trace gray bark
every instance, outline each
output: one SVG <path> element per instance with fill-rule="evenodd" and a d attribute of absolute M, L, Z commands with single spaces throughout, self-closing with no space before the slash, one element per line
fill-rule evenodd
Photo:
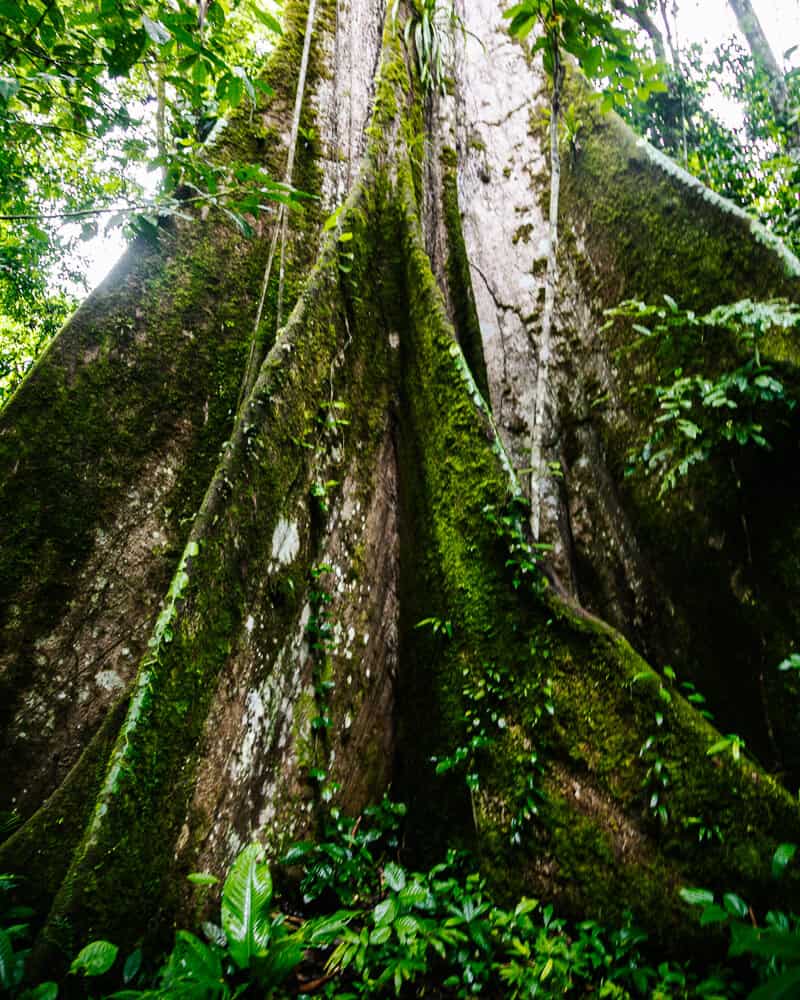
<path fill-rule="evenodd" d="M 788 89 L 784 75 L 773 52 L 750 0 L 729 0 L 729 4 L 736 17 L 739 27 L 747 42 L 757 67 L 765 74 L 768 82 L 768 90 L 773 111 L 778 122 L 788 127 L 792 140 L 791 145 L 796 148 L 800 143 L 800 128 L 796 122 L 790 125 L 788 120 L 790 113 Z"/>

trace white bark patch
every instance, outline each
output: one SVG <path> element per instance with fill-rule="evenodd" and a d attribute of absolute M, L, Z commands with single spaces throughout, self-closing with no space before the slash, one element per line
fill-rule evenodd
<path fill-rule="evenodd" d="M 300 538 L 297 524 L 281 517 L 274 530 L 272 540 L 272 558 L 282 565 L 288 565 L 294 561 L 300 551 Z"/>
<path fill-rule="evenodd" d="M 95 681 L 99 687 L 106 691 L 111 692 L 120 691 L 124 689 L 126 685 L 117 672 L 112 670 L 102 670 L 96 674 Z"/>

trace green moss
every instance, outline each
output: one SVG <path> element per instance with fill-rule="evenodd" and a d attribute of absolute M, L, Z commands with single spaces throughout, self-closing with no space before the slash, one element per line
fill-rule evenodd
<path fill-rule="evenodd" d="M 43 919 L 66 874 L 72 853 L 79 844 L 102 782 L 117 733 L 126 711 L 128 699 L 123 697 L 106 717 L 102 725 L 64 782 L 35 815 L 0 847 L 0 870 L 24 875 L 20 890 L 20 898 L 35 911 L 37 919 Z"/>
<path fill-rule="evenodd" d="M 443 845 L 472 844 L 493 880 L 510 891 L 523 882 L 564 901 L 575 913 L 613 919 L 628 902 L 650 929 L 669 922 L 675 947 L 691 935 L 673 890 L 687 879 L 768 893 L 767 859 L 777 841 L 800 838 L 797 805 L 759 770 L 705 756 L 714 731 L 677 696 L 663 712 L 664 752 L 674 772 L 669 808 L 677 821 L 712 809 L 726 839 L 712 848 L 693 844 L 680 827 L 663 832 L 650 823 L 640 789 L 645 765 L 638 753 L 661 703 L 656 679 L 633 680 L 648 668 L 616 633 L 568 608 L 543 585 L 514 587 L 507 546 L 486 514 L 519 502 L 519 491 L 473 374 L 456 341 L 421 238 L 419 219 L 422 137 L 420 102 L 412 99 L 395 39 L 382 72 L 375 123 L 405 108 L 399 132 L 410 148 L 385 170 L 388 139 L 376 126 L 366 180 L 341 217 L 356 258 L 349 272 L 333 233 L 279 341 L 270 353 L 207 492 L 172 587 L 172 599 L 156 630 L 89 824 L 56 897 L 40 954 L 69 954 L 89 936 L 107 936 L 125 944 L 138 937 L 154 914 L 169 912 L 174 902 L 174 848 L 196 781 L 198 745 L 220 677 L 236 650 L 245 612 L 258 599 L 269 635 L 284 636 L 295 628 L 324 523 L 316 531 L 306 503 L 328 443 L 316 417 L 333 398 L 347 399 L 352 417 L 343 446 L 368 468 L 386 433 L 386 415 L 395 396 L 401 494 L 399 739 L 403 749 L 395 788 L 410 804 L 410 843 L 422 854 L 439 855 Z M 502 666 L 508 679 L 505 726 L 480 762 L 482 788 L 474 815 L 460 775 L 437 779 L 429 758 L 450 753 L 466 739 L 464 684 L 491 665 Z M 548 802 L 517 848 L 510 846 L 510 825 L 527 786 L 526 760 L 535 749 L 549 765 L 540 788 Z M 290 566 L 276 566 L 270 543 L 279 517 L 296 520 L 300 545 Z M 466 296 L 465 257 L 453 219 L 454 277 Z M 452 638 L 415 627 L 432 615 L 452 623 Z M 542 697 L 547 683 L 553 686 L 554 720 L 543 722 Z M 589 808 L 569 795 L 573 778 L 587 788 Z M 399 333 L 399 361 L 389 358 L 389 333 Z M 60 871 L 48 867 L 47 891 L 60 880 Z M 623 840 L 632 829 L 637 849 L 625 852 Z M 457 212 L 457 191 L 450 185 L 450 209 Z M 299 729 L 310 706 L 300 699 Z M 797 880 L 788 879 L 785 892 L 795 895 Z"/>
<path fill-rule="evenodd" d="M 639 571 L 637 595 L 612 580 L 625 578 L 629 572 L 596 536 L 580 555 L 581 596 L 591 607 L 623 606 L 630 638 L 655 659 L 672 664 L 682 678 L 694 681 L 707 698 L 723 730 L 740 732 L 760 759 L 787 772 L 791 784 L 800 772 L 799 693 L 783 683 L 775 668 L 793 645 L 798 623 L 798 572 L 791 555 L 797 520 L 792 453 L 799 424 L 793 416 L 790 430 L 776 432 L 771 453 L 736 449 L 695 469 L 689 481 L 662 502 L 656 496 L 658 484 L 642 475 L 627 476 L 629 451 L 646 440 L 655 418 L 651 387 L 670 369 L 664 357 L 622 353 L 638 335 L 622 325 L 603 331 L 601 310 L 631 296 L 657 304 L 665 293 L 698 312 L 723 302 L 780 295 L 796 300 L 800 291 L 796 262 L 750 220 L 654 153 L 613 115 L 601 115 L 585 84 L 574 74 L 567 81 L 568 97 L 582 126 L 574 153 L 565 152 L 562 197 L 564 274 L 575 278 L 597 317 L 596 347 L 612 373 L 613 383 L 600 389 L 582 375 L 582 405 L 565 408 L 565 454 L 567 468 L 586 454 L 585 420 L 591 401 L 610 388 L 612 393 L 591 414 L 598 436 L 597 459 L 607 462 L 615 494 L 600 503 L 622 504 L 635 531 L 643 566 L 657 567 L 657 574 Z M 797 385 L 798 342 L 796 334 L 774 330 L 766 339 L 762 356 L 776 366 L 786 385 Z M 696 368 L 712 375 L 732 360 L 719 338 L 706 338 L 693 349 Z M 689 366 L 686 357 L 669 358 L 672 368 Z M 766 693 L 769 721 L 761 704 Z"/>
<path fill-rule="evenodd" d="M 401 298 L 409 308 L 403 362 L 401 468 L 406 470 L 402 502 L 401 644 L 405 670 L 401 701 L 400 791 L 409 804 L 412 835 L 423 855 L 434 856 L 447 843 L 472 843 L 497 884 L 523 883 L 562 900 L 574 913 L 612 919 L 629 907 L 650 930 L 662 928 L 672 947 L 692 941 L 696 932 L 675 894 L 681 884 L 739 885 L 754 899 L 772 892 L 767 860 L 788 829 L 800 832 L 797 804 L 761 771 L 705 756 L 715 731 L 676 695 L 664 711 L 665 752 L 673 777 L 668 803 L 673 824 L 665 833 L 650 817 L 642 790 L 646 766 L 639 753 L 662 706 L 655 681 L 633 681 L 649 669 L 616 632 L 574 612 L 550 592 L 514 591 L 505 565 L 507 554 L 482 512 L 487 503 L 500 510 L 516 487 L 498 458 L 495 434 L 464 367 L 421 244 L 410 167 L 400 174 L 406 286 Z M 509 672 L 510 690 L 503 707 L 507 725 L 479 764 L 481 784 L 476 832 L 462 776 L 435 778 L 430 757 L 448 755 L 466 741 L 464 681 L 489 665 L 500 665 Z M 525 758 L 533 748 L 551 764 L 544 786 L 549 801 L 517 850 L 510 845 L 510 823 L 526 790 Z M 723 824 L 724 845 L 698 845 L 681 821 L 701 814 Z M 433 616 L 452 622 L 452 640 L 414 628 L 419 619 Z M 549 725 L 540 720 L 544 686 L 551 682 L 555 714 Z M 585 788 L 584 803 L 566 795 L 572 774 Z M 785 889 L 789 899 L 798 891 L 794 882 Z M 445 832 L 437 820 L 442 814 L 449 816 Z"/>
<path fill-rule="evenodd" d="M 764 233 L 732 206 L 724 211 L 720 200 L 675 167 L 668 171 L 615 115 L 602 115 L 585 82 L 574 72 L 566 81 L 565 103 L 571 104 L 582 125 L 578 153 L 564 159 L 568 166 L 562 179 L 561 208 L 566 225 L 579 233 L 592 267 L 593 288 L 602 305 L 611 306 L 627 297 L 657 302 L 667 292 L 685 307 L 699 310 L 749 294 L 753 296 L 797 295 L 800 276 L 778 253 L 765 253 Z"/>
<path fill-rule="evenodd" d="M 169 539 L 147 576 L 153 599 L 165 590 L 176 554 L 181 550 L 232 426 L 269 240 L 246 241 L 214 215 L 204 222 L 182 223 L 162 231 L 157 245 L 140 239 L 103 292 L 94 295 L 74 317 L 2 414 L 0 443 L 0 601 L 3 644 L 12 659 L 0 682 L 0 716 L 6 728 L 37 673 L 32 650 L 37 639 L 51 632 L 68 602 L 82 599 L 75 591 L 80 571 L 93 550 L 97 529 L 110 530 L 126 497 L 137 488 L 149 460 L 177 440 L 180 457 L 176 483 L 162 504 Z M 221 162 L 258 162 L 280 178 L 286 155 L 277 127 L 252 125 L 281 119 L 292 107 L 307 5 L 298 1 L 286 7 L 287 28 L 265 76 L 276 95 L 253 115 L 245 108 L 224 130 L 214 156 Z M 292 308 L 315 257 L 322 219 L 318 200 L 291 214 L 284 297 L 284 321 Z M 303 140 L 299 144 L 293 183 L 313 196 L 320 190 L 317 140 Z M 275 267 L 259 335 L 267 348 L 275 337 L 277 271 Z M 309 96 L 325 68 L 319 45 L 313 45 L 307 85 Z M 333 25 L 334 4 L 320 4 L 315 38 L 320 39 Z M 301 125 L 306 136 L 316 133 L 312 99 L 304 101 Z M 14 772 L 26 786 L 25 762 L 16 757 Z M 3 791 L 10 797 L 19 791 L 12 781 Z M 35 804 L 38 790 L 29 789 L 28 797 Z"/>
<path fill-rule="evenodd" d="M 348 399 L 352 414 L 343 445 L 351 454 L 362 448 L 367 462 L 384 436 L 374 411 L 385 411 L 387 384 L 375 342 L 375 322 L 368 307 L 350 298 L 350 282 L 366 293 L 375 284 L 375 239 L 370 225 L 374 207 L 355 198 L 342 221 L 353 234 L 356 259 L 350 276 L 340 273 L 338 245 L 332 237 L 277 347 L 268 357 L 195 522 L 191 538 L 137 680 L 133 699 L 88 831 L 55 902 L 47 930 L 47 945 L 65 954 L 83 939 L 102 933 L 122 942 L 133 940 L 151 914 L 171 904 L 167 888 L 175 844 L 193 786 L 196 750 L 221 670 L 231 657 L 247 610 L 259 596 L 264 579 L 274 594 L 287 574 L 295 581 L 305 579 L 316 556 L 308 518 L 302 515 L 322 440 L 309 449 L 297 445 L 309 435 L 308 415 L 341 395 Z M 275 636 L 287 635 L 298 615 L 304 592 L 295 584 L 282 590 L 294 599 L 260 604 L 266 632 Z M 291 566 L 276 566 L 270 540 L 279 516 L 297 521 L 301 547 Z M 348 339 L 347 363 L 331 385 L 331 364 Z M 315 436 L 324 436 L 322 422 L 314 422 Z"/>

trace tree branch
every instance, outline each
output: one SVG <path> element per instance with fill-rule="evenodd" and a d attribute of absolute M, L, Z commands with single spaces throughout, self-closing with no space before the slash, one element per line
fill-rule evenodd
<path fill-rule="evenodd" d="M 653 46 L 655 56 L 658 61 L 667 63 L 666 51 L 663 36 L 652 17 L 646 5 L 646 0 L 640 0 L 634 5 L 626 3 L 622 0 L 611 0 L 615 10 L 634 21 L 649 37 Z"/>
<path fill-rule="evenodd" d="M 728 0 L 729 5 L 736 17 L 738 25 L 747 42 L 756 65 L 767 77 L 770 103 L 777 120 L 783 127 L 788 127 L 789 111 L 789 94 L 784 75 L 772 50 L 750 0 Z M 790 145 L 796 149 L 800 145 L 800 129 L 795 125 L 787 128 Z"/>

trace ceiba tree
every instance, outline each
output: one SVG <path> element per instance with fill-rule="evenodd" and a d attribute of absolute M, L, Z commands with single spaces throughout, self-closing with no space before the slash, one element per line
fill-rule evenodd
<path fill-rule="evenodd" d="M 0 848 L 0 868 L 25 875 L 24 893 L 46 920 L 38 947 L 49 963 L 97 935 L 127 943 L 202 906 L 183 876 L 193 869 L 220 873 L 253 837 L 276 859 L 288 842 L 313 832 L 329 797 L 354 815 L 387 790 L 409 804 L 406 850 L 425 857 L 455 843 L 469 846 L 500 892 L 538 894 L 569 912 L 614 921 L 627 909 L 660 940 L 684 947 L 696 932 L 677 890 L 686 883 L 736 889 L 755 903 L 798 894 L 796 877 L 772 884 L 768 864 L 778 842 L 800 841 L 797 801 L 753 759 L 706 753 L 720 735 L 652 666 L 668 664 L 704 691 L 723 732 L 739 731 L 760 760 L 797 774 L 797 697 L 774 670 L 797 636 L 798 465 L 793 427 L 767 452 L 736 463 L 708 462 L 698 479 L 657 503 L 652 483 L 624 475 L 628 450 L 653 417 L 642 400 L 651 372 L 621 352 L 635 333 L 604 327 L 603 310 L 627 297 L 672 298 L 696 310 L 749 296 L 798 298 L 799 264 L 774 238 L 637 139 L 614 115 L 602 115 L 577 73 L 568 73 L 563 100 L 577 126 L 562 142 L 559 284 L 545 358 L 540 338 L 548 253 L 548 81 L 522 45 L 510 38 L 495 0 L 462 2 L 447 94 L 427 93 L 382 0 L 292 0 L 268 77 L 275 97 L 225 124 L 208 156 L 250 159 L 316 197 L 300 212 L 266 211 L 249 239 L 214 213 L 169 221 L 153 239 L 140 238 L 54 341 L 0 417 L 2 629 L 3 805 L 23 820 Z M 479 786 L 470 792 L 457 768 L 438 776 L 432 763 L 469 744 L 465 713 L 489 670 L 501 676 L 490 745 L 475 752 Z M 792 381 L 799 352 L 790 334 L 770 331 L 761 352 Z M 653 745 L 669 775 L 660 819 L 650 808 Z M 534 564 L 525 505 L 532 498 L 548 553 Z M 530 476 L 531 444 L 539 436 L 542 458 Z M 698 841 L 697 823 L 719 834 Z"/>

